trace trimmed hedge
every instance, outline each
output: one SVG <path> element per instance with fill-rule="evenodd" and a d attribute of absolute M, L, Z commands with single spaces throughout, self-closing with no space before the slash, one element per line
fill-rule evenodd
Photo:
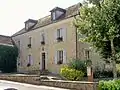
<path fill-rule="evenodd" d="M 112 80 L 108 81 L 100 81 L 99 84 L 99 90 L 120 90 L 120 80 Z"/>
<path fill-rule="evenodd" d="M 15 72 L 17 67 L 16 64 L 17 62 L 18 50 L 16 46 L 10 46 L 0 45 L 0 71 L 5 72 L 3 73 Z"/>
<path fill-rule="evenodd" d="M 71 68 L 67 66 L 63 66 L 65 67 L 61 68 L 60 74 L 64 77 L 69 80 L 70 80 L 74 81 L 72 80 L 78 81 L 82 79 L 84 75 L 84 73 L 83 72 L 79 70 L 79 71 Z"/>

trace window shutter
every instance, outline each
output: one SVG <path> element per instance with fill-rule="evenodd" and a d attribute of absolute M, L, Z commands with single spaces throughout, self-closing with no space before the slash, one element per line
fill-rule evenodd
<path fill-rule="evenodd" d="M 45 65 L 46 63 L 45 68 L 47 69 L 48 57 L 48 52 L 46 52 L 45 55 Z"/>
<path fill-rule="evenodd" d="M 55 30 L 54 35 L 54 42 L 57 42 L 57 30 Z"/>
<path fill-rule="evenodd" d="M 58 55 L 57 57 L 57 51 L 55 51 L 55 55 L 54 60 L 55 60 L 55 64 L 57 64 L 57 59 Z"/>
<path fill-rule="evenodd" d="M 67 63 L 66 58 L 67 60 L 67 55 L 65 50 L 63 50 L 63 64 L 66 64 Z"/>
<path fill-rule="evenodd" d="M 42 56 L 40 52 L 40 70 L 42 70 Z"/>
<path fill-rule="evenodd" d="M 63 41 L 66 41 L 66 34 L 67 36 L 66 30 L 67 32 L 66 28 L 62 28 L 62 31 Z"/>

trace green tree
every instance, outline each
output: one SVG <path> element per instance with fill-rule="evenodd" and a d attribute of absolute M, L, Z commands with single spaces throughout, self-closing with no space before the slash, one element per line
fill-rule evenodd
<path fill-rule="evenodd" d="M 16 71 L 17 66 L 16 68 L 17 63 L 16 65 L 17 60 L 18 52 L 18 51 L 17 47 L 13 46 L 8 46 L 0 45 L 0 70 L 3 72 L 12 72 Z"/>
<path fill-rule="evenodd" d="M 76 26 L 78 30 L 78 34 L 81 35 L 81 34 L 85 36 L 84 41 L 88 42 L 94 46 L 92 47 L 95 47 L 97 51 L 99 51 L 101 55 L 105 58 L 111 58 L 111 59 L 113 66 L 113 74 L 115 79 L 117 77 L 116 68 L 116 56 L 120 51 L 120 45 L 118 41 L 120 37 L 120 17 L 120 0 L 104 0 L 102 4 L 101 2 L 99 5 L 101 7 L 99 7 L 96 5 L 90 8 L 87 6 L 82 7 L 80 11 L 80 16 L 77 17 L 75 21 L 75 26 Z M 102 53 L 103 52 L 105 53 Z"/>

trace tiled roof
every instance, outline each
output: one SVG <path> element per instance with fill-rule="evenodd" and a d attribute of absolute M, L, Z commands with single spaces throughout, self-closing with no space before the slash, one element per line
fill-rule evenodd
<path fill-rule="evenodd" d="M 0 46 L 1 44 L 4 45 L 13 45 L 11 37 L 9 36 L 0 35 Z"/>
<path fill-rule="evenodd" d="M 73 16 L 78 14 L 78 11 L 81 5 L 81 3 L 77 3 L 79 4 L 76 4 L 65 9 L 66 10 L 66 14 L 65 14 L 64 18 L 62 18 L 58 20 L 53 22 L 51 19 L 51 15 L 49 15 L 43 18 L 39 19 L 37 24 L 30 30 L 29 31 L 33 30 L 37 28 L 38 28 L 51 24 L 59 21 Z M 22 34 L 27 32 L 29 32 L 24 29 L 26 28 L 23 28 L 23 29 L 12 35 L 12 37 Z"/>

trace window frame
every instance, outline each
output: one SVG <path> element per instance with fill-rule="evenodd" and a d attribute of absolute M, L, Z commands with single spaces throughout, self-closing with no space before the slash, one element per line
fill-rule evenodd
<path fill-rule="evenodd" d="M 63 64 L 64 56 L 63 50 L 58 50 L 57 53 L 57 64 Z"/>

